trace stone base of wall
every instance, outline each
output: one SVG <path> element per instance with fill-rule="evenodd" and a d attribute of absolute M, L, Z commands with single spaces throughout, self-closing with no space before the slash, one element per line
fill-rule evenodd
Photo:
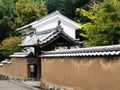
<path fill-rule="evenodd" d="M 20 82 L 22 81 L 26 81 L 26 79 L 22 79 L 9 76 L 0 74 L 0 80 L 12 80 Z"/>
<path fill-rule="evenodd" d="M 40 82 L 40 86 L 35 87 L 43 90 L 72 90 L 72 88 L 64 87 L 63 87 L 56 85 L 51 84 L 41 80 L 38 82 Z M 4 75 L 0 74 L 0 80 L 10 80 L 20 82 L 24 82 L 29 80 L 25 80 L 18 78 L 16 78 Z"/>
<path fill-rule="evenodd" d="M 60 86 L 58 85 L 52 84 L 47 82 L 43 80 L 41 80 L 40 83 L 40 87 L 39 88 L 43 90 L 73 90 L 73 88 Z"/>

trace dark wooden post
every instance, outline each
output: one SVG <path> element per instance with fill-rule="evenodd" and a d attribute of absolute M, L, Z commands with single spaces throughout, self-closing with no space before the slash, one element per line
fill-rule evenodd
<path fill-rule="evenodd" d="M 37 62 L 37 80 L 40 80 L 41 76 L 41 61 L 39 57 L 40 53 L 40 49 L 39 46 L 36 46 L 35 49 L 35 55 Z"/>

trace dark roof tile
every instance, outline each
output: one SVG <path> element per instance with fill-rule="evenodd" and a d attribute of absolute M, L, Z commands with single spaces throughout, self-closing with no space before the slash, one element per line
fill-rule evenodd
<path fill-rule="evenodd" d="M 94 47 L 82 48 L 76 49 L 66 50 L 58 51 L 54 51 L 42 52 L 44 53 L 40 56 L 43 57 L 52 57 L 67 56 L 100 56 L 115 55 L 120 55 L 120 45 L 113 45 L 109 46 L 104 46 Z"/>
<path fill-rule="evenodd" d="M 34 36 L 33 34 L 33 38 L 32 36 L 31 39 L 19 45 L 20 46 L 24 47 L 28 47 L 37 46 L 35 45 L 43 46 L 44 44 L 48 44 L 46 43 L 53 40 L 53 38 L 57 38 L 58 36 L 62 36 L 66 38 L 74 44 L 76 45 L 80 45 L 79 41 L 77 41 L 67 34 L 65 33 L 62 27 L 58 25 L 56 28 L 54 28 L 40 32 L 37 32 Z"/>

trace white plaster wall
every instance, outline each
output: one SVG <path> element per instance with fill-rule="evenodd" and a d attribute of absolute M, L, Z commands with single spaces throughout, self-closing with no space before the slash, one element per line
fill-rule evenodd
<path fill-rule="evenodd" d="M 23 39 L 22 43 L 28 42 L 26 41 L 30 40 L 31 36 L 30 38 L 30 34 L 29 36 L 26 36 L 24 40 Z"/>
<path fill-rule="evenodd" d="M 58 25 L 57 21 L 52 21 L 50 22 L 46 22 L 46 24 L 42 24 L 37 27 L 36 28 L 36 32 L 38 32 L 46 30 L 53 28 L 54 28 Z M 52 23 L 51 24 L 51 22 L 52 22 Z"/>
<path fill-rule="evenodd" d="M 34 48 L 32 47 L 26 47 L 25 50 L 27 52 L 34 52 Z M 31 38 L 29 34 L 28 36 L 26 36 L 22 42 L 22 43 L 26 43 L 29 39 L 30 41 L 30 39 Z M 24 50 L 23 49 L 23 51 L 24 51 Z"/>
<path fill-rule="evenodd" d="M 72 25 L 71 25 L 66 21 L 58 17 L 55 18 L 51 20 L 48 20 L 45 22 L 37 26 L 36 27 L 36 32 L 38 32 L 46 30 L 53 28 L 55 28 L 58 24 L 59 19 L 61 22 L 61 24 L 60 24 L 65 32 L 73 38 L 75 38 L 75 29 L 78 29 L 78 27 L 76 27 Z"/>

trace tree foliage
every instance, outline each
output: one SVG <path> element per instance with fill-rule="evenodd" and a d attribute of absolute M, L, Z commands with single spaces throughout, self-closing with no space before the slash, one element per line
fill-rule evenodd
<path fill-rule="evenodd" d="M 118 44 L 120 43 L 120 1 L 118 0 L 104 0 L 104 2 L 100 4 L 95 4 L 94 2 L 94 4 L 89 11 L 83 10 L 84 9 L 79 9 L 77 10 L 81 12 L 79 13 L 83 13 L 82 14 L 90 19 L 90 22 L 88 22 L 82 25 L 82 29 L 85 30 L 86 33 L 80 34 L 84 36 L 88 39 L 88 45 L 93 46 L 107 45 Z"/>
<path fill-rule="evenodd" d="M 19 38 L 14 37 L 15 35 L 16 37 L 15 30 L 18 28 L 32 22 L 36 19 L 41 17 L 47 14 L 47 9 L 45 5 L 45 4 L 46 3 L 41 0 L 0 0 L 0 28 L 1 26 L 0 31 L 0 44 L 1 42 L 0 51 L 0 59 L 3 59 L 8 57 L 9 55 L 18 50 L 18 49 L 17 45 L 19 40 L 17 39 Z M 6 37 L 10 37 L 11 38 L 9 38 Z M 7 39 L 6 39 L 4 38 L 8 38 Z M 12 37 L 13 35 L 13 38 Z"/>
<path fill-rule="evenodd" d="M 36 19 L 41 17 L 47 14 L 47 9 L 45 5 L 45 4 L 46 3 L 41 0 L 37 1 L 33 0 L 18 0 L 15 5 L 15 15 L 14 20 L 10 22 L 11 28 L 11 29 L 15 30 L 15 29 L 25 25 L 32 22 Z"/>
<path fill-rule="evenodd" d="M 21 48 L 17 46 L 19 45 L 17 44 L 20 44 L 22 39 L 19 37 L 10 37 L 5 39 L 4 39 L 1 44 L 0 47 L 0 51 L 1 57 L 0 55 L 0 60 L 7 58 L 9 58 L 9 55 L 13 54 L 15 52 L 21 51 Z"/>
<path fill-rule="evenodd" d="M 76 8 L 82 7 L 83 6 L 89 2 L 89 0 L 46 0 L 46 4 L 48 11 L 48 13 L 50 13 L 56 10 L 59 10 L 61 13 L 69 18 L 73 19 L 74 20 L 77 16 L 75 12 Z"/>
<path fill-rule="evenodd" d="M 0 0 L 0 42 L 5 38 L 11 35 L 12 33 L 12 31 L 10 29 L 9 23 L 13 17 L 14 15 L 13 10 L 14 12 L 14 8 L 15 4 L 14 6 L 14 0 Z"/>

